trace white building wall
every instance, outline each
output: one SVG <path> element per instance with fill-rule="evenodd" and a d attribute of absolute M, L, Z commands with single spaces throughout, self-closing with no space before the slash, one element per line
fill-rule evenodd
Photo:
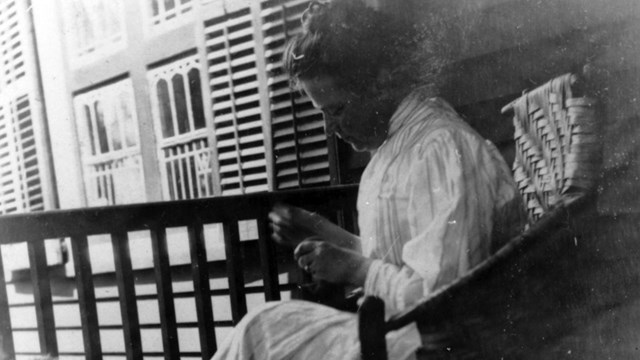
<path fill-rule="evenodd" d="M 64 51 L 65 45 L 64 33 L 62 29 L 60 10 L 56 5 L 56 1 L 46 0 L 32 0 L 32 10 L 34 19 L 36 36 L 38 40 L 38 49 L 43 88 L 46 95 L 46 113 L 49 124 L 50 141 L 57 186 L 60 208 L 77 208 L 86 206 L 85 193 L 81 169 L 79 145 L 77 134 L 73 121 L 73 110 L 71 92 L 68 79 L 69 71 Z"/>

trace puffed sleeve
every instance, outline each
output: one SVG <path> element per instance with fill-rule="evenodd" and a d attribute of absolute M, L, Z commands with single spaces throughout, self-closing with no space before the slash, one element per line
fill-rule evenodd
<path fill-rule="evenodd" d="M 490 240 L 495 193 L 492 184 L 496 173 L 483 141 L 448 130 L 430 136 L 430 140 L 416 147 L 411 155 L 409 170 L 406 176 L 408 195 L 407 221 L 411 237 L 402 248 L 402 266 L 386 263 L 381 260 L 374 260 L 365 282 L 365 292 L 382 298 L 390 309 L 401 310 L 443 285 L 449 283 L 488 256 L 490 249 Z"/>

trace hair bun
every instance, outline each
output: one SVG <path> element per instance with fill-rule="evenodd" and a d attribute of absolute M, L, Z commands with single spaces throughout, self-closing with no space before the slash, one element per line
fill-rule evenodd
<path fill-rule="evenodd" d="M 326 9 L 332 3 L 328 0 L 314 0 L 309 3 L 307 9 L 303 13 L 301 19 L 303 26 L 304 26 L 308 19 L 311 17 L 318 15 Z"/>

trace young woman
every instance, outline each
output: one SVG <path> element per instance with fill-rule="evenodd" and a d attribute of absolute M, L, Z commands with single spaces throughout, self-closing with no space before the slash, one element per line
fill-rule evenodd
<path fill-rule="evenodd" d="M 324 114 L 327 132 L 336 134 L 358 151 L 368 151 L 373 155 L 362 176 L 358 200 L 360 237 L 349 233 L 321 217 L 298 208 L 278 205 L 270 215 L 274 240 L 295 247 L 294 254 L 299 265 L 316 279 L 363 288 L 365 294 L 377 296 L 385 300 L 387 316 L 395 314 L 457 278 L 486 258 L 507 239 L 521 230 L 525 218 L 520 198 L 508 168 L 495 147 L 469 127 L 444 100 L 431 97 L 427 87 L 421 87 L 415 72 L 421 68 L 420 57 L 408 52 L 426 40 L 355 0 L 335 0 L 331 2 L 313 2 L 303 16 L 303 32 L 291 40 L 285 52 L 285 66 L 295 82 Z M 356 315 L 306 301 L 289 301 L 268 304 L 245 317 L 219 350 L 213 359 L 357 359 L 360 355 Z M 386 335 L 389 359 L 411 359 L 421 341 L 414 325 Z"/>

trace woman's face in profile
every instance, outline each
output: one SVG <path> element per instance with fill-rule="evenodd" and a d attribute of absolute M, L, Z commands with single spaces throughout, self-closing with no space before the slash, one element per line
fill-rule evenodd
<path fill-rule="evenodd" d="M 386 139 L 389 119 L 396 107 L 388 101 L 383 101 L 380 93 L 374 89 L 357 93 L 350 91 L 338 86 L 336 81 L 332 77 L 324 76 L 319 76 L 308 79 L 300 79 L 301 87 L 311 99 L 315 107 L 323 112 L 326 124 L 326 131 L 328 135 L 334 133 L 348 143 L 357 151 L 372 151 L 378 148 Z"/>

